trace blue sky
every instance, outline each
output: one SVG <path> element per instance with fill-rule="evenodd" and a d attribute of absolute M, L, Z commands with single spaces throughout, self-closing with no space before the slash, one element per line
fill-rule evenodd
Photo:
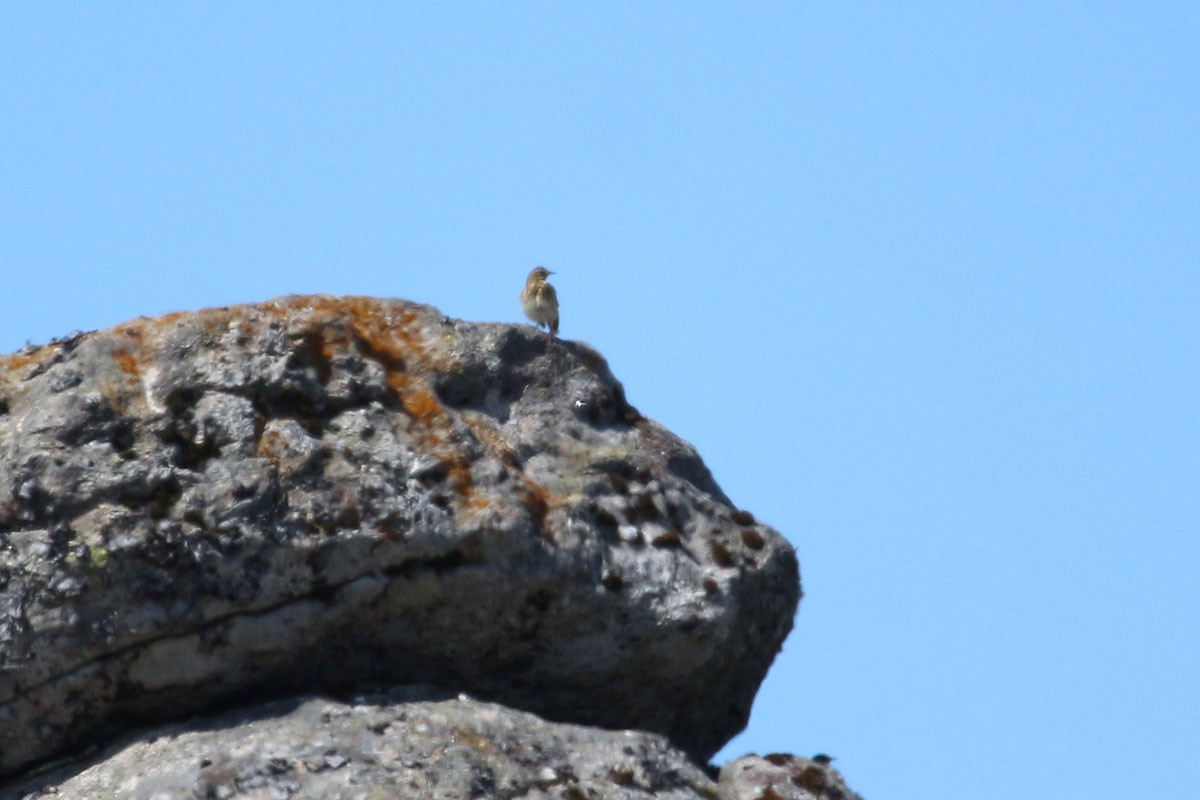
<path fill-rule="evenodd" d="M 1009 798 L 1015 790 L 1048 797 L 1189 796 L 1200 781 L 1200 322 L 1200 5 L 1184 3 L 757 3 L 457 4 L 127 3 L 102 6 L 46 2 L 0 6 L 0 352 L 139 316 L 313 291 L 413 298 L 461 319 L 521 321 L 516 294 L 534 263 L 556 270 L 564 335 L 602 350 L 635 406 L 696 444 L 733 501 L 779 528 L 799 549 L 806 592 L 793 634 L 760 693 L 749 728 L 722 753 L 828 751 L 866 798 Z"/>

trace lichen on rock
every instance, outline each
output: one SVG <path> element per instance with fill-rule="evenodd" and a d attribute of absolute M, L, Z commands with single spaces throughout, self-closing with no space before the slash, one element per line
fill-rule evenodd
<path fill-rule="evenodd" d="M 108 736 L 130 725 L 177 718 L 206 707 L 305 692 L 341 692 L 409 682 L 435 683 L 563 721 L 658 732 L 697 759 L 706 759 L 745 724 L 757 686 L 790 628 L 800 591 L 793 548 L 778 533 L 731 506 L 692 447 L 633 409 L 600 355 L 582 343 L 553 339 L 528 326 L 453 321 L 430 307 L 402 301 L 309 296 L 139 320 L 0 357 L 0 776 Z"/>

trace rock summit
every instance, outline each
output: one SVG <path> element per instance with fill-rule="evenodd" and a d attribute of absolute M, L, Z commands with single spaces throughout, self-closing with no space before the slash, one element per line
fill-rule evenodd
<path fill-rule="evenodd" d="M 358 693 L 406 685 L 432 685 L 556 723 L 648 731 L 702 763 L 745 725 L 755 692 L 792 624 L 801 589 L 794 550 L 780 534 L 731 504 L 691 446 L 633 408 L 600 354 L 582 343 L 554 339 L 530 326 L 458 321 L 419 303 L 354 297 L 305 296 L 138 320 L 0 357 L 0 776 L 10 776 L 149 725 L 291 697 L 319 695 L 339 703 Z"/>

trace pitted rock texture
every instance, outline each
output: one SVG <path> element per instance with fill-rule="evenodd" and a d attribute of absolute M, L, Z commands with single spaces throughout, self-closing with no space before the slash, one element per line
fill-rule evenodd
<path fill-rule="evenodd" d="M 695 758 L 706 759 L 744 725 L 757 687 L 789 629 L 800 592 L 794 551 L 779 534 L 729 505 L 693 448 L 631 408 L 600 355 L 583 344 L 554 339 L 530 326 L 453 321 L 430 307 L 401 301 L 311 296 L 139 320 L 0 357 L 0 776 L 133 725 L 240 699 L 428 681 L 565 721 L 663 733 Z"/>
<path fill-rule="evenodd" d="M 862 800 L 861 796 L 850 790 L 840 772 L 831 766 L 828 759 L 822 761 L 820 757 L 808 758 L 786 754 L 771 754 L 764 756 L 750 755 L 725 764 L 720 771 L 718 789 L 721 800 Z"/>
<path fill-rule="evenodd" d="M 464 698 L 400 702 L 396 699 L 428 697 L 428 692 L 417 690 L 341 703 L 319 698 L 283 702 L 161 728 L 126 739 L 91 759 L 95 763 L 58 769 L 1 792 L 1 800 L 194 800 L 208 798 L 238 798 L 242 800 L 357 800 L 503 798 L 543 800 L 717 800 L 716 783 L 662 736 L 636 731 L 615 731 L 546 721 L 531 714 Z"/>

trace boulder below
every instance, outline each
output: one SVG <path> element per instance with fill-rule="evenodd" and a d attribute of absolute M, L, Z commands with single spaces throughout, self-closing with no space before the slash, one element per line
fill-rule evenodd
<path fill-rule="evenodd" d="M 92 757 L 90 765 L 53 770 L 0 793 L 0 800 L 61 800 L 66 797 L 93 800 L 179 800 L 183 798 L 325 800 L 389 800 L 406 797 L 428 800 L 461 800 L 474 797 L 583 800 L 715 800 L 718 796 L 715 782 L 661 735 L 547 722 L 531 714 L 466 698 L 448 698 L 428 687 L 406 687 L 381 695 L 361 697 L 347 703 L 312 697 L 274 703 L 158 728 L 124 739 Z"/>
<path fill-rule="evenodd" d="M 742 757 L 723 766 L 716 781 L 660 735 L 549 722 L 534 715 L 424 686 L 407 686 L 342 702 L 310 695 L 130 733 L 89 756 L 49 768 L 0 792 L 0 800 L 131 800 L 197 800 L 239 798 L 246 800 L 390 800 L 401 797 L 441 800 L 468 798 L 524 798 L 540 800 L 862 800 L 827 761 L 780 754 Z"/>

